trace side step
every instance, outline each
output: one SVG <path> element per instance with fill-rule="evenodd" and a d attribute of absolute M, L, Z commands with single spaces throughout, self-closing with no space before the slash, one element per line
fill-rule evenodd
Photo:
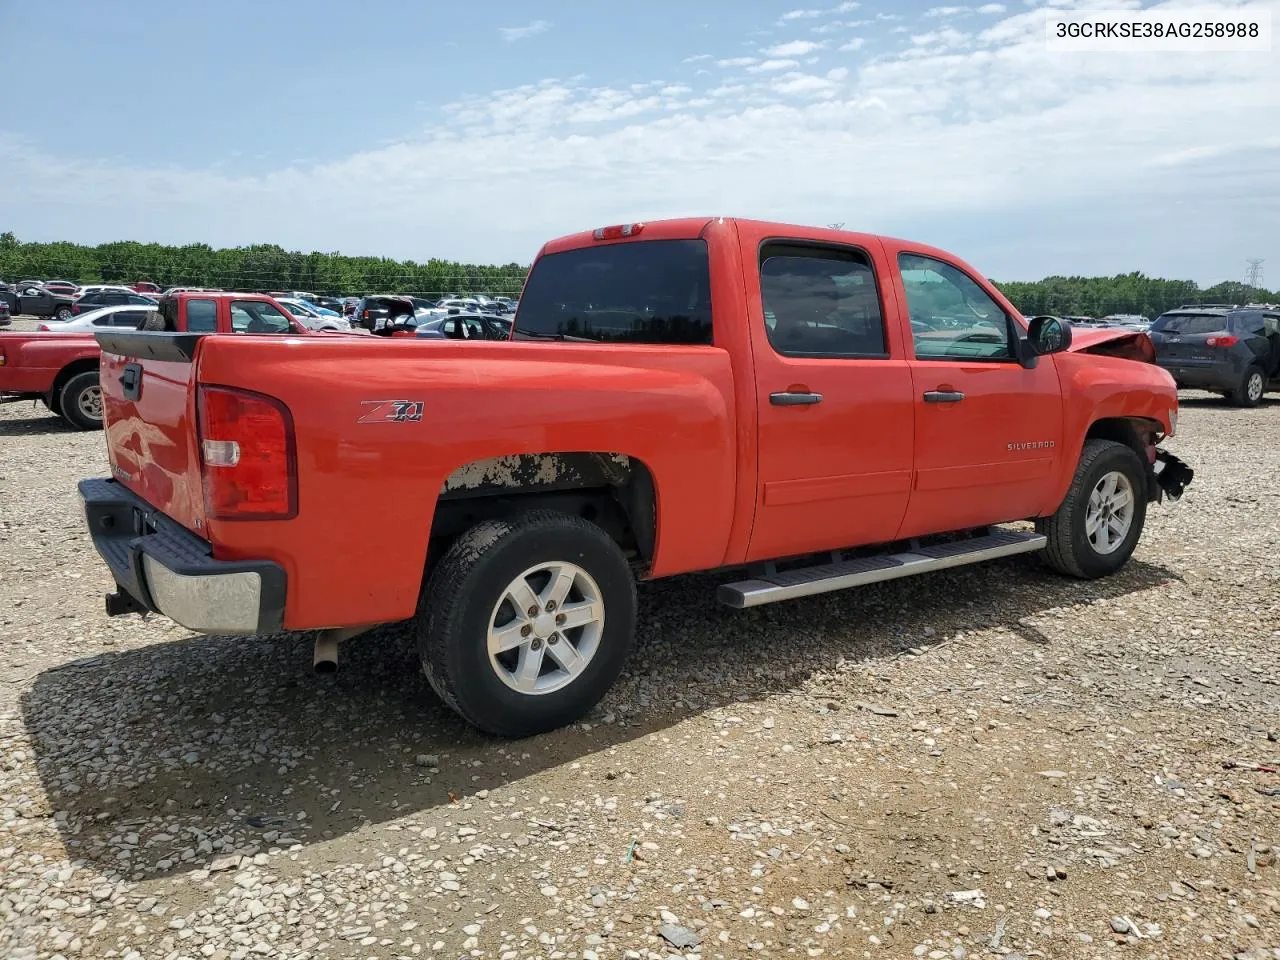
<path fill-rule="evenodd" d="M 716 598 L 725 605 L 739 609 L 845 589 L 1039 550 L 1047 546 L 1047 538 L 1041 534 L 998 531 L 983 536 L 914 549 L 909 552 L 866 557 L 773 573 L 763 577 L 720 585 Z"/>

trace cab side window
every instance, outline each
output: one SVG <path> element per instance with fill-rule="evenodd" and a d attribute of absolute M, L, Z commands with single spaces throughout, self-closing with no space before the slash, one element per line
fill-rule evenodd
<path fill-rule="evenodd" d="M 768 340 L 775 351 L 783 356 L 802 357 L 888 358 L 888 352 L 876 280 L 869 258 L 861 251 L 851 248 L 815 246 L 777 241 L 763 245 L 760 256 L 761 295 Z"/>
<path fill-rule="evenodd" d="M 1009 318 L 1001 307 L 976 281 L 951 264 L 924 255 L 901 253 L 898 258 L 908 309 L 916 359 L 997 361 L 1014 359 L 1015 355 L 1010 339 L 1012 328 Z"/>
<path fill-rule="evenodd" d="M 286 316 L 269 303 L 258 301 L 232 301 L 231 308 L 232 331 L 236 333 L 262 334 L 267 333 L 287 333 L 292 331 L 292 323 Z"/>

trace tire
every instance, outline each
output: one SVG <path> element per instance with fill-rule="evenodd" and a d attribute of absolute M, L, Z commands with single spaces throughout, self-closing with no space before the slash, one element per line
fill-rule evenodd
<path fill-rule="evenodd" d="M 62 388 L 58 396 L 58 405 L 61 416 L 74 427 L 83 430 L 95 430 L 103 428 L 102 403 L 98 370 L 84 371 L 70 378 Z M 96 417 L 91 414 L 96 408 Z"/>
<path fill-rule="evenodd" d="M 1246 370 L 1238 387 L 1231 393 L 1229 398 L 1234 405 L 1240 407 L 1256 407 L 1261 403 L 1267 384 L 1265 372 L 1260 366 L 1252 365 Z"/>
<path fill-rule="evenodd" d="M 1131 447 L 1114 441 L 1092 439 L 1085 442 L 1072 484 L 1063 502 L 1053 516 L 1036 520 L 1036 530 L 1049 538 L 1042 557 L 1049 567 L 1062 574 L 1083 579 L 1093 579 L 1109 575 L 1120 569 L 1132 555 L 1143 530 L 1147 505 L 1146 467 Z M 1128 522 L 1121 534 L 1116 527 L 1124 524 L 1106 524 L 1106 535 L 1115 538 L 1109 549 L 1098 541 L 1104 534 L 1091 537 L 1087 528 L 1092 519 L 1091 501 L 1096 489 L 1104 505 L 1109 500 L 1114 504 L 1121 502 L 1107 494 L 1102 481 L 1117 477 L 1116 492 L 1122 495 L 1126 484 L 1130 499 Z M 1122 521 L 1124 515 L 1113 507 L 1114 512 L 1103 511 L 1101 517 L 1115 516 Z"/>
<path fill-rule="evenodd" d="M 71 307 L 63 305 L 56 308 L 54 316 L 59 321 L 68 321 L 72 319 L 73 315 Z"/>
<path fill-rule="evenodd" d="M 431 574 L 421 597 L 415 625 L 424 675 L 444 702 L 471 724 L 488 733 L 509 738 L 530 736 L 571 724 L 598 703 L 617 678 L 629 656 L 634 638 L 636 610 L 635 586 L 628 563 L 618 546 L 598 526 L 567 514 L 539 511 L 508 519 L 482 522 L 454 541 Z M 572 583 L 564 597 L 564 610 L 575 608 L 584 619 L 598 609 L 600 620 L 554 630 L 557 617 L 574 616 L 542 609 L 552 587 L 550 570 L 572 573 Z M 509 597 L 520 582 L 538 596 L 539 615 L 531 622 L 527 609 L 517 614 Z M 489 641 L 495 625 L 506 630 L 504 640 L 513 647 L 491 655 Z M 529 667 L 523 679 L 518 676 L 521 666 Z"/>

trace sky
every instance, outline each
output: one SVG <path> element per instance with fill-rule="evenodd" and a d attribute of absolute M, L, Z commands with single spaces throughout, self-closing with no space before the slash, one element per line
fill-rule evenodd
<path fill-rule="evenodd" d="M 529 262 L 546 239 L 602 225 L 704 214 L 826 224 L 932 242 L 999 280 L 1141 272 L 1208 283 L 1244 278 L 1246 258 L 1264 258 L 1264 284 L 1280 286 L 1280 48 L 1267 53 L 1065 53 L 1046 50 L 1044 5 L 1034 1 L 651 0 L 643 4 L 581 0 L 364 0 L 220 0 L 219 4 L 144 0 L 0 0 L 0 227 L 25 240 L 204 242 L 218 247 L 272 242 L 291 249 L 484 263 Z M 1210 5 L 1207 1 L 1153 4 L 1134 0 L 1051 0 L 1048 6 L 1107 10 Z M 1261 0 L 1274 22 L 1280 30 L 1280 0 Z"/>

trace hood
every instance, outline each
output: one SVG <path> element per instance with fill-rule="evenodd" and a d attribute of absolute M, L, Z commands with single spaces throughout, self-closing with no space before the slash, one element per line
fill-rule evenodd
<path fill-rule="evenodd" d="M 1072 327 L 1072 341 L 1068 351 L 1074 353 L 1084 353 L 1110 356 L 1150 363 L 1155 363 L 1156 355 L 1153 343 L 1147 333 L 1124 328 L 1092 328 Z"/>

